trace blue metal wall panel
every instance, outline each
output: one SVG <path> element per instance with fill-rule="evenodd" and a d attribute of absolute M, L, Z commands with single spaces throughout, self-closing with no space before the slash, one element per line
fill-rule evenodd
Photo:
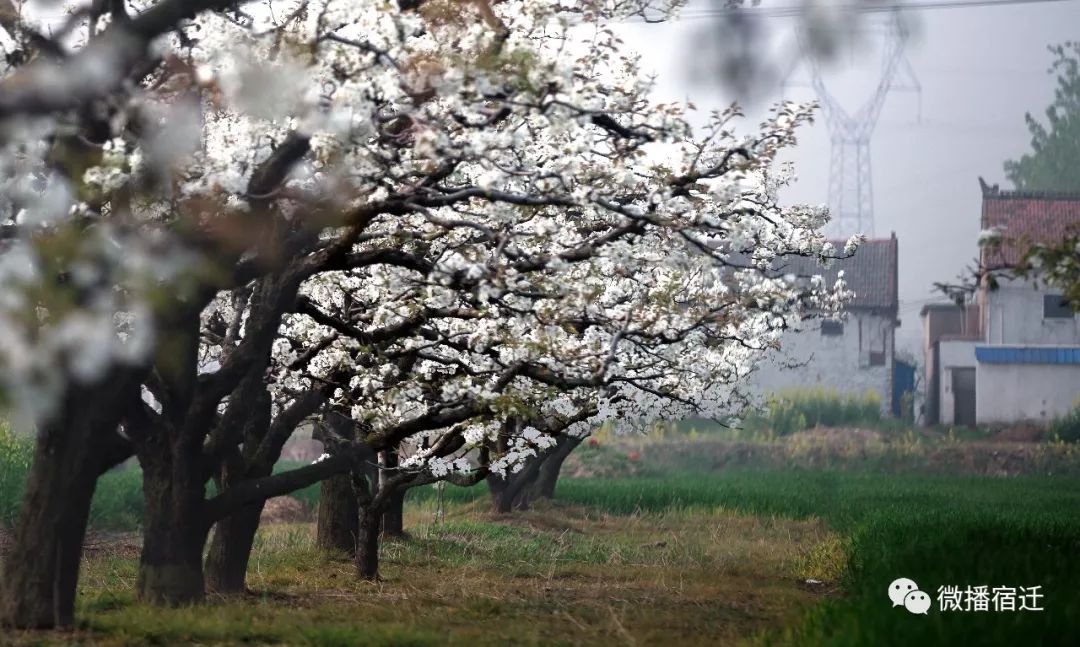
<path fill-rule="evenodd" d="M 976 346 L 975 353 L 977 361 L 982 363 L 997 364 L 1080 364 L 1080 348 L 1072 347 L 1012 347 L 1004 346 L 980 347 Z"/>
<path fill-rule="evenodd" d="M 912 415 L 913 398 L 909 398 L 906 403 L 903 398 L 905 393 L 914 393 L 915 387 L 915 366 L 900 360 L 894 360 L 892 407 L 893 416 L 903 417 Z M 905 404 L 909 407 L 906 412 L 902 406 Z"/>

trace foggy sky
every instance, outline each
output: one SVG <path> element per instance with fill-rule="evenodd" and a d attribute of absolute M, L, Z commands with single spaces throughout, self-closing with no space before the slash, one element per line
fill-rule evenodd
<path fill-rule="evenodd" d="M 1028 152 L 1030 140 L 1023 116 L 1027 110 L 1040 117 L 1053 97 L 1054 79 L 1046 72 L 1052 60 L 1046 46 L 1080 38 L 1080 1 L 911 12 L 915 23 L 905 52 L 922 87 L 920 121 L 917 96 L 905 91 L 888 96 L 871 143 L 876 234 L 882 238 L 895 231 L 899 240 L 900 327 L 897 348 L 914 352 L 921 362 L 921 306 L 944 299 L 933 291 L 933 282 L 953 279 L 975 259 L 981 204 L 978 176 L 1009 189 L 1002 168 L 1003 161 Z M 657 72 L 659 98 L 693 100 L 702 111 L 726 106 L 736 97 L 705 75 L 689 73 L 690 63 L 711 49 L 701 40 L 715 35 L 707 19 L 691 19 L 669 24 L 619 26 L 619 32 L 642 56 L 645 69 Z M 786 158 L 794 162 L 798 181 L 781 196 L 784 201 L 824 204 L 828 199 L 830 141 L 823 118 L 801 132 L 797 149 Z M 869 35 L 863 48 L 848 48 L 826 75 L 826 85 L 847 109 L 853 113 L 871 94 L 881 66 L 881 53 L 871 45 L 882 38 Z M 774 49 L 790 41 L 795 23 L 792 19 L 764 19 Z M 763 108 L 781 97 L 781 84 L 773 83 L 762 99 L 746 108 L 752 124 L 756 124 Z M 789 86 L 784 96 L 794 99 L 814 98 L 810 89 Z M 764 0 L 763 6 L 792 6 L 796 0 Z M 805 67 L 791 76 L 793 81 L 810 79 Z M 708 0 L 691 0 L 690 11 L 708 6 Z"/>

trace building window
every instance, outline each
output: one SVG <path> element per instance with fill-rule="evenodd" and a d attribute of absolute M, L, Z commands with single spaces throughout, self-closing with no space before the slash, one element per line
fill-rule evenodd
<path fill-rule="evenodd" d="M 869 366 L 884 366 L 886 363 L 886 355 L 884 351 L 870 351 L 869 356 Z"/>
<path fill-rule="evenodd" d="M 1043 318 L 1050 319 L 1066 318 L 1071 319 L 1074 315 L 1074 311 L 1070 303 L 1061 294 L 1049 294 L 1044 296 L 1044 303 Z"/>
<path fill-rule="evenodd" d="M 838 336 L 843 334 L 844 327 L 842 321 L 830 319 L 824 319 L 821 324 L 821 336 Z"/>

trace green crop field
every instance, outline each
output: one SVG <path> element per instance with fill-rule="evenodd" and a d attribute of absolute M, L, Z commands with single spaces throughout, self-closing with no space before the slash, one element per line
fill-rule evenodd
<path fill-rule="evenodd" d="M 774 471 L 697 474 L 634 480 L 586 480 L 565 482 L 559 493 L 561 498 L 617 512 L 720 506 L 756 514 L 794 518 L 819 517 L 846 538 L 848 562 L 841 583 L 846 593 L 813 609 L 800 624 L 767 637 L 766 642 L 843 645 L 1074 644 L 1080 632 L 1080 516 L 1080 479 L 1043 477 L 1005 479 L 939 476 L 935 477 L 818 472 Z M 1007 613 L 932 612 L 924 618 L 893 607 L 886 597 L 887 586 L 898 577 L 911 578 L 936 599 L 939 585 L 1042 586 L 1044 611 Z"/>
<path fill-rule="evenodd" d="M 1028 477 L 1004 478 L 900 475 L 798 470 L 730 471 L 625 479 L 564 479 L 557 492 L 558 499 L 617 514 L 725 509 L 762 516 L 798 519 L 819 517 L 845 538 L 846 566 L 839 583 L 845 594 L 814 608 L 800 624 L 761 636 L 765 643 L 852 645 L 912 644 L 939 645 L 970 641 L 974 644 L 1072 644 L 1080 631 L 1080 516 L 1080 479 L 1069 477 Z M 1041 586 L 1043 612 L 953 612 L 916 616 L 891 606 L 886 594 L 889 583 L 902 576 L 913 579 L 936 599 L 938 586 Z M 480 492 L 448 488 L 444 496 L 452 500 L 472 499 Z"/>

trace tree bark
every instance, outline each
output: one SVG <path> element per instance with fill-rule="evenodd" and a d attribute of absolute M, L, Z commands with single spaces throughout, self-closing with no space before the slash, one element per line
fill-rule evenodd
<path fill-rule="evenodd" d="M 392 495 L 389 499 L 385 510 L 382 515 L 382 534 L 387 537 L 396 538 L 403 538 L 408 537 L 403 526 L 403 519 L 405 492 L 401 491 Z"/>
<path fill-rule="evenodd" d="M 517 473 L 508 472 L 504 475 L 490 473 L 486 476 L 486 480 L 492 500 L 494 511 L 500 514 L 508 514 L 515 509 L 524 510 L 528 508 L 528 496 L 523 496 L 527 486 L 535 479 L 538 465 L 539 458 L 530 459 Z M 501 453 L 507 451 L 510 437 L 514 430 L 518 428 L 523 424 L 522 420 L 515 418 L 507 418 L 504 422 L 497 441 L 497 451 Z"/>
<path fill-rule="evenodd" d="M 19 519 L 14 530 L 12 546 L 0 577 L 0 625 L 18 628 L 41 628 L 70 627 L 74 621 L 74 608 L 82 551 L 91 504 L 98 475 L 125 458 L 131 451 L 116 452 L 116 430 L 128 398 L 137 397 L 138 379 L 128 371 L 121 371 L 99 385 L 91 387 L 71 387 L 56 415 L 39 429 Z"/>
<path fill-rule="evenodd" d="M 406 489 L 399 489 L 389 495 L 382 517 L 381 527 L 383 536 L 388 537 L 402 538 L 406 536 L 403 525 L 403 509 Z M 396 451 L 386 449 L 383 453 L 382 466 L 384 470 L 393 470 L 399 466 L 399 458 Z M 384 480 L 388 478 L 387 471 L 382 471 L 379 478 Z"/>
<path fill-rule="evenodd" d="M 486 478 L 486 482 L 494 511 L 501 514 L 506 514 L 512 511 L 512 505 L 508 498 L 504 496 L 508 487 L 508 480 L 497 474 L 489 474 Z"/>
<path fill-rule="evenodd" d="M 317 530 L 316 545 L 323 549 L 341 551 L 351 555 L 356 555 L 359 533 L 359 517 L 360 513 L 351 473 L 344 473 L 324 480 L 320 487 L 320 496 L 317 515 Z M 327 445 L 334 436 L 347 440 L 354 440 L 356 433 L 356 424 L 347 416 L 338 412 L 329 412 L 316 427 L 313 437 Z"/>
<path fill-rule="evenodd" d="M 35 456 L 27 485 L 27 492 L 18 524 L 15 529 L 13 547 L 7 557 L 0 583 L 0 625 L 22 628 L 70 627 L 74 620 L 74 605 L 83 543 L 97 475 L 88 478 L 87 469 L 70 464 L 85 458 L 85 453 L 72 451 L 70 445 L 65 448 L 54 447 L 53 459 Z"/>
<path fill-rule="evenodd" d="M 207 590 L 219 594 L 236 594 L 246 592 L 246 574 L 251 552 L 265 502 L 261 502 L 244 507 L 216 524 L 206 559 L 205 570 Z"/>
<path fill-rule="evenodd" d="M 553 499 L 559 476 L 563 465 L 568 456 L 579 446 L 583 438 L 563 435 L 558 438 L 556 445 L 541 463 L 537 479 L 532 488 L 534 498 Z"/>
<path fill-rule="evenodd" d="M 530 502 L 530 490 L 539 473 L 540 459 L 530 460 L 518 473 L 509 473 L 505 477 L 497 474 L 489 474 L 486 479 L 492 499 L 494 511 L 500 514 L 508 514 L 515 510 L 523 511 L 528 510 Z"/>
<path fill-rule="evenodd" d="M 359 532 L 359 509 L 349 473 L 324 480 L 320 487 L 320 496 L 318 508 L 317 533 L 316 543 L 321 549 L 342 551 L 348 554 L 355 554 Z"/>
<path fill-rule="evenodd" d="M 358 577 L 367 580 L 379 580 L 379 543 L 386 496 L 394 493 L 389 490 L 380 491 L 380 487 L 388 487 L 388 482 L 379 482 L 380 473 L 376 471 L 354 472 L 352 476 L 352 487 L 359 510 L 359 530 L 354 558 Z"/>
<path fill-rule="evenodd" d="M 205 488 L 200 476 L 202 471 L 187 451 L 172 448 L 143 463 L 143 480 L 145 507 L 143 525 L 143 545 L 137 584 L 137 595 L 142 601 L 175 606 L 200 602 L 205 595 L 202 555 L 209 528 L 204 509 Z"/>
<path fill-rule="evenodd" d="M 359 525 L 359 534 L 355 556 L 357 572 L 360 578 L 367 580 L 379 580 L 379 557 L 378 553 L 379 545 L 381 515 L 379 511 L 371 508 L 361 510 Z"/>

